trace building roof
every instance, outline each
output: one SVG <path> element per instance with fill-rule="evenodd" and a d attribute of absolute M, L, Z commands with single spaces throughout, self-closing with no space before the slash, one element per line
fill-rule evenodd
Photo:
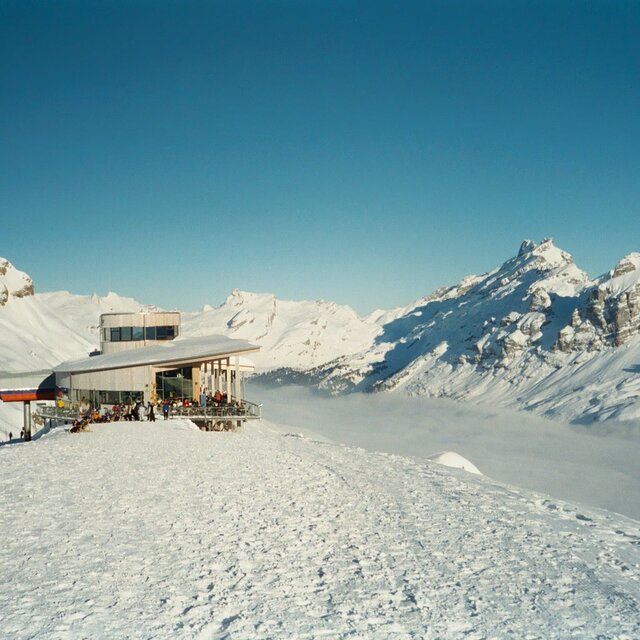
<path fill-rule="evenodd" d="M 149 365 L 164 366 L 187 364 L 199 361 L 206 361 L 257 351 L 261 348 L 245 340 L 232 339 L 225 336 L 213 335 L 195 338 L 180 338 L 160 344 L 104 354 L 65 362 L 53 368 L 53 373 L 84 373 L 89 372 Z"/>
<path fill-rule="evenodd" d="M 52 375 L 51 369 L 34 371 L 13 373 L 9 372 L 0 372 L 0 391 L 34 390 L 40 388 L 55 389 L 55 379 Z"/>

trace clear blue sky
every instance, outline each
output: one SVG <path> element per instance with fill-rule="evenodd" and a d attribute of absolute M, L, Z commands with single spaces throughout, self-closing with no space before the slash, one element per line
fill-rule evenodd
<path fill-rule="evenodd" d="M 300 1 L 60 1 L 1 0 L 0 13 L 0 254 L 33 276 L 38 291 L 66 289 L 75 293 L 114 292 L 182 311 L 222 302 L 232 288 L 272 292 L 286 299 L 326 299 L 349 304 L 361 312 L 404 304 L 469 274 L 487 271 L 515 253 L 522 239 L 552 236 L 593 277 L 612 267 L 625 254 L 640 249 L 640 2 L 489 1 L 391 2 L 335 0 Z"/>

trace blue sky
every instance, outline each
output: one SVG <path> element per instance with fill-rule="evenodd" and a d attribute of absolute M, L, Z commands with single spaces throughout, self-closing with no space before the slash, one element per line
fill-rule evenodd
<path fill-rule="evenodd" d="M 350 304 L 360 312 L 404 304 L 471 273 L 483 273 L 514 254 L 522 239 L 552 236 L 592 277 L 610 269 L 626 253 L 640 250 L 640 2 L 487 1 L 399 2 L 311 1 L 57 1 L 4 0 L 0 5 L 0 254 L 33 276 L 38 291 L 66 289 L 78 294 L 113 291 L 165 307 L 189 310 L 221 303 L 232 288 L 268 291 L 287 299 L 325 299 Z"/>

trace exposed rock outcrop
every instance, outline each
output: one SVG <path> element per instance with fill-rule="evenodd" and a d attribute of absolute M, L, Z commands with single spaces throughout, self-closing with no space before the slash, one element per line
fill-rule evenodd
<path fill-rule="evenodd" d="M 6 305 L 9 301 L 11 297 L 20 298 L 34 295 L 34 286 L 31 278 L 25 273 L 17 269 L 6 259 L 0 258 L 0 306 Z"/>
<path fill-rule="evenodd" d="M 623 258 L 609 274 L 600 279 L 596 286 L 590 292 L 587 305 L 587 316 L 602 335 L 603 341 L 610 344 L 622 345 L 633 335 L 640 333 L 640 253 L 634 253 Z"/>

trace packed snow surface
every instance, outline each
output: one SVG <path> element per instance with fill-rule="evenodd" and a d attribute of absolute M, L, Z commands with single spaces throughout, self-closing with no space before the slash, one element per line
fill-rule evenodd
<path fill-rule="evenodd" d="M 361 638 L 640 638 L 640 523 L 609 513 L 584 509 L 426 461 L 317 441 L 264 424 L 252 424 L 239 433 L 204 433 L 177 419 L 169 422 L 95 425 L 91 433 L 73 435 L 57 429 L 34 442 L 0 447 L 0 541 L 0 637 L 5 638 Z"/>

